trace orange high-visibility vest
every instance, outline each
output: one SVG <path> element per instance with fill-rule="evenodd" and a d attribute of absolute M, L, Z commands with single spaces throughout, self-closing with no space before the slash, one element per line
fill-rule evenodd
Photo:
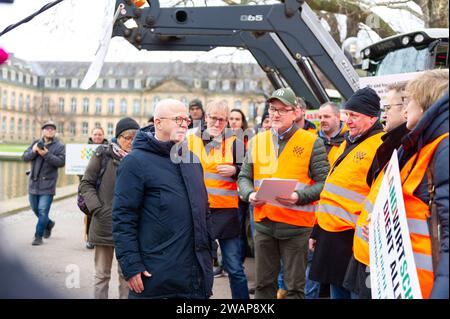
<path fill-rule="evenodd" d="M 382 143 L 381 136 L 385 133 L 381 132 L 368 138 L 359 144 L 342 160 L 338 166 L 332 168 L 325 182 L 324 188 L 321 193 L 317 213 L 317 220 L 320 227 L 325 230 L 331 232 L 339 232 L 354 229 L 363 202 L 370 190 L 366 180 L 367 174 L 372 164 L 377 149 Z M 346 145 L 346 141 L 344 141 L 339 148 L 336 155 L 337 159 L 344 152 Z"/>
<path fill-rule="evenodd" d="M 251 146 L 251 158 L 253 165 L 253 173 L 255 190 L 259 189 L 263 179 L 267 178 L 294 179 L 298 181 L 296 190 L 301 190 L 310 185 L 315 184 L 308 174 L 309 166 L 314 144 L 318 136 L 302 129 L 298 129 L 289 140 L 285 146 L 281 154 L 277 155 L 278 151 L 275 147 L 273 140 L 274 136 L 270 130 L 258 134 L 253 138 Z M 254 221 L 259 223 L 262 219 L 266 218 L 276 222 L 282 222 L 287 224 L 305 227 L 313 227 L 315 219 L 315 211 L 316 207 L 315 202 L 301 206 L 286 206 L 279 203 L 267 203 L 259 207 L 254 207 Z"/>
<path fill-rule="evenodd" d="M 209 204 L 211 208 L 238 208 L 238 200 L 237 185 L 236 181 L 230 177 L 225 177 L 218 174 L 217 170 L 217 166 L 223 164 L 233 165 L 233 143 L 236 139 L 236 137 L 232 136 L 222 140 L 220 149 L 213 149 L 208 153 L 207 153 L 202 139 L 196 135 L 193 134 L 188 136 L 189 150 L 198 157 L 202 165 L 204 172 L 204 180 L 208 195 Z"/>
<path fill-rule="evenodd" d="M 355 232 L 353 245 L 354 255 L 355 259 L 364 264 L 370 267 L 370 257 L 369 246 L 368 242 L 365 238 L 362 233 L 364 226 L 368 225 L 367 221 L 368 215 L 372 213 L 374 206 L 379 190 L 381 186 L 384 175 L 384 169 L 379 174 L 376 179 L 373 183 L 369 193 L 363 203 L 361 212 L 356 223 L 356 227 Z"/>
<path fill-rule="evenodd" d="M 424 203 L 421 199 L 415 196 L 414 192 L 422 181 L 426 173 L 431 160 L 439 144 L 443 139 L 448 138 L 449 133 L 445 133 L 421 149 L 419 154 L 412 157 L 402 169 L 400 173 L 403 186 L 402 187 L 408 224 L 413 252 L 423 298 L 429 298 L 434 282 L 434 275 L 432 263 L 432 250 L 431 239 L 428 226 L 427 219 L 431 214 L 429 208 L 428 203 Z M 412 166 L 417 156 L 419 156 L 413 168 Z M 439 175 L 439 172 L 434 173 Z"/>
<path fill-rule="evenodd" d="M 339 150 L 340 145 L 333 145 L 329 150 L 327 155 L 330 166 L 332 166 L 337 158 L 338 158 L 337 154 L 338 148 Z M 341 135 L 345 133 L 348 129 L 345 123 L 339 134 Z"/>

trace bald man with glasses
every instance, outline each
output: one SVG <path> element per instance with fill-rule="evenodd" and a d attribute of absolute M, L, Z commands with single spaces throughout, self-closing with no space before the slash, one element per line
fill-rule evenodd
<path fill-rule="evenodd" d="M 187 150 L 186 135 L 190 121 L 188 110 L 182 102 L 170 98 L 159 102 L 156 107 L 154 117 L 154 124 L 141 129 L 136 134 L 132 150 L 122 162 L 118 170 L 113 209 L 113 234 L 116 245 L 116 255 L 130 289 L 129 298 L 169 298 L 208 299 L 212 294 L 213 273 L 212 260 L 212 252 L 213 240 L 211 236 L 210 216 L 206 189 L 204 184 L 202 167 L 198 162 L 192 161 L 193 154 L 182 150 Z"/>

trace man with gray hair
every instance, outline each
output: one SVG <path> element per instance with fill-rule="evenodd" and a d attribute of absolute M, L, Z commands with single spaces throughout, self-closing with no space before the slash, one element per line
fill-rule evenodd
<path fill-rule="evenodd" d="M 213 274 L 212 269 L 212 244 L 207 193 L 203 180 L 203 172 L 200 162 L 192 161 L 193 153 L 180 151 L 186 148 L 185 137 L 191 121 L 185 105 L 179 101 L 171 99 L 164 99 L 157 104 L 154 116 L 154 124 L 139 130 L 135 138 L 132 151 L 122 162 L 118 170 L 113 207 L 113 234 L 116 246 L 117 257 L 130 289 L 129 298 L 176 298 L 205 299 L 212 295 Z"/>

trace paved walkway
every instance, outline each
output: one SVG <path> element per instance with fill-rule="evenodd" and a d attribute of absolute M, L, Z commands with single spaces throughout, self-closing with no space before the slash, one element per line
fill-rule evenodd
<path fill-rule="evenodd" d="M 52 237 L 46 240 L 43 246 L 31 246 L 36 222 L 36 218 L 30 209 L 0 219 L 0 232 L 4 246 L 21 259 L 30 272 L 37 278 L 53 288 L 58 295 L 73 298 L 92 299 L 93 295 L 94 252 L 85 248 L 85 244 L 83 236 L 84 223 L 83 222 L 84 214 L 77 209 L 75 195 L 53 203 L 50 214 L 51 218 L 56 221 L 56 225 L 52 233 Z M 231 297 L 228 280 L 228 276 L 215 279 L 213 290 L 213 298 L 227 299 Z M 114 263 L 110 288 L 110 298 L 118 298 L 117 263 Z M 254 268 L 253 259 L 247 258 L 246 267 L 251 286 L 254 279 Z M 74 280 L 79 276 L 79 280 Z"/>

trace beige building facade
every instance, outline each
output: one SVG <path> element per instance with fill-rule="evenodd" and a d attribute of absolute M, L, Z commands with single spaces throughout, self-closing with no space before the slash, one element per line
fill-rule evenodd
<path fill-rule="evenodd" d="M 178 99 L 187 105 L 193 98 L 199 98 L 205 106 L 210 100 L 223 99 L 227 100 L 230 108 L 239 108 L 245 113 L 250 124 L 258 123 L 264 108 L 265 94 L 270 94 L 272 87 L 260 67 L 255 64 L 216 64 L 175 62 L 171 63 L 105 63 L 99 78 L 93 87 L 88 90 L 78 88 L 90 64 L 79 62 L 28 62 L 12 56 L 6 63 L 0 67 L 0 143 L 13 143 L 28 144 L 33 139 L 39 137 L 41 124 L 50 119 L 57 123 L 57 136 L 67 143 L 86 142 L 93 128 L 100 125 L 109 139 L 113 136 L 115 125 L 120 118 L 130 116 L 144 126 L 151 115 L 157 102 L 166 98 Z"/>

